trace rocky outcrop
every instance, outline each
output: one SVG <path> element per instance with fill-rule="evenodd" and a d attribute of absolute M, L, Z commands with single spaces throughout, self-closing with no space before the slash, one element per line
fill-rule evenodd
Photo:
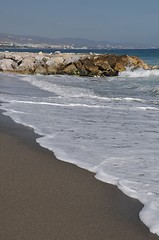
<path fill-rule="evenodd" d="M 17 52 L 0 52 L 0 71 L 4 71 L 15 72 L 22 74 L 44 74 L 48 75 L 53 74 L 63 74 L 85 76 L 117 76 L 119 72 L 125 71 L 128 67 L 133 70 L 139 68 L 148 69 L 152 68 L 143 61 L 137 57 L 133 56 L 123 55 L 101 54 L 84 54 L 62 53 L 48 54 L 40 52 L 39 53 Z"/>

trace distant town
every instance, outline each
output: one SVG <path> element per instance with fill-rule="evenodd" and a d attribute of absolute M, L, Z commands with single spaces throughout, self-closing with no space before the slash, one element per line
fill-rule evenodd
<path fill-rule="evenodd" d="M 119 49 L 130 48 L 134 48 L 132 47 L 128 47 L 120 45 L 112 46 L 109 44 L 106 45 L 108 46 L 104 46 L 98 45 L 93 47 L 89 46 L 77 46 L 74 44 L 67 45 L 65 44 L 51 44 L 39 43 L 41 44 L 33 43 L 25 43 L 10 42 L 6 42 L 0 41 L 0 48 L 31 48 L 48 49 Z"/>
<path fill-rule="evenodd" d="M 34 48 L 47 49 L 51 48 L 49 49 L 74 49 L 76 48 L 72 45 L 56 45 L 48 44 L 44 44 L 40 43 L 42 44 L 31 43 L 27 43 L 23 44 L 25 43 L 10 42 L 0 41 L 0 48 Z M 86 49 L 88 48 L 86 47 L 82 47 Z"/>
<path fill-rule="evenodd" d="M 155 48 L 159 48 L 159 46 L 155 46 L 151 45 L 134 43 L 113 43 L 106 41 L 95 41 L 87 39 L 81 38 L 68 38 L 52 39 L 43 37 L 35 36 L 24 36 L 8 34 L 4 33 L 0 33 L 0 49 L 11 48 L 30 48 L 51 49 L 136 49 Z"/>

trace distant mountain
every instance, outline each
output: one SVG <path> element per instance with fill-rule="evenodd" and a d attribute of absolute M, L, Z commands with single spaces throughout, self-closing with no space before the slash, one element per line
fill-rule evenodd
<path fill-rule="evenodd" d="M 37 36 L 19 35 L 3 33 L 0 33 L 0 43 L 4 42 L 7 43 L 17 43 L 25 45 L 26 44 L 41 44 L 54 45 L 58 45 L 62 46 L 67 45 L 71 46 L 75 48 L 84 48 L 82 47 L 91 48 L 116 48 L 150 48 L 155 47 L 153 48 L 158 48 L 159 46 L 154 46 L 146 44 L 128 43 L 114 43 L 107 41 L 96 41 L 83 38 L 63 38 L 55 39 L 44 37 Z"/>
<path fill-rule="evenodd" d="M 72 45 L 76 47 L 97 47 L 100 43 L 96 41 L 86 39 L 82 38 L 65 38 L 53 39 L 44 37 L 34 36 L 20 35 L 16 35 L 4 33 L 0 33 L 0 41 L 11 42 L 25 44 L 42 44 L 59 45 Z M 110 44 L 106 42 L 105 45 Z"/>

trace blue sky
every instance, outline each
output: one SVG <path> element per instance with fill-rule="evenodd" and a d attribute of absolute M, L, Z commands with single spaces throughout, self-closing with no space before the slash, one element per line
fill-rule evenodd
<path fill-rule="evenodd" d="M 106 40 L 114 42 L 126 42 L 147 43 L 159 45 L 159 0 L 130 0 L 72 0 L 1 0 L 0 5 L 0 32 L 7 33 L 44 36 L 53 38 L 70 37 L 80 37 L 95 40 Z"/>

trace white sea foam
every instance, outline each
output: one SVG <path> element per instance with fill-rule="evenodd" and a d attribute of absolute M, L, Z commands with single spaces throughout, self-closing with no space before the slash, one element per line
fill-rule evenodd
<path fill-rule="evenodd" d="M 102 181 L 117 185 L 123 192 L 129 196 L 137 199 L 145 205 L 140 214 L 140 218 L 150 229 L 151 232 L 159 234 L 159 193 L 158 189 L 159 177 L 159 165 L 158 160 L 159 152 L 158 145 L 159 127 L 158 97 L 149 95 L 145 98 L 149 92 L 142 90 L 142 86 L 150 88 L 149 82 L 142 82 L 138 81 L 134 88 L 134 80 L 132 84 L 129 79 L 127 80 L 123 79 L 124 83 L 128 87 L 124 89 L 121 77 L 114 84 L 113 79 L 109 82 L 95 81 L 90 79 L 80 78 L 76 78 L 74 83 L 71 78 L 67 77 L 65 82 L 63 76 L 62 78 L 42 76 L 36 76 L 22 77 L 20 76 L 15 79 L 20 90 L 15 87 L 16 94 L 0 94 L 0 100 L 5 102 L 0 109 L 6 110 L 5 114 L 11 116 L 15 121 L 30 127 L 34 128 L 35 132 L 41 135 L 37 140 L 40 145 L 54 151 L 55 155 L 61 160 L 73 163 L 92 172 L 96 173 L 96 178 Z M 28 95 L 27 91 L 29 86 L 28 82 L 41 89 L 49 91 L 52 94 L 47 96 L 41 90 L 35 89 Z M 12 78 L 9 74 L 10 82 L 10 88 L 14 82 Z M 154 85 L 159 84 L 156 81 Z"/>
<path fill-rule="evenodd" d="M 143 99 L 135 98 L 129 97 L 127 97 L 122 99 L 125 99 L 127 101 L 134 101 L 139 102 L 143 102 Z"/>
<path fill-rule="evenodd" d="M 83 91 L 80 91 L 82 90 L 76 87 L 71 86 L 67 86 L 59 85 L 58 86 L 59 76 L 51 76 L 53 77 L 48 76 L 46 77 L 46 81 L 43 80 L 44 77 L 40 75 L 38 76 L 27 76 L 21 77 L 21 79 L 30 83 L 35 86 L 40 88 L 40 89 L 55 93 L 55 94 L 59 95 L 63 97 L 83 97 L 87 96 L 86 97 L 92 94 L 91 90 L 83 89 Z M 65 78 L 65 82 L 67 79 L 71 80 L 72 78 L 73 77 L 66 76 Z M 55 80 L 57 80 L 57 83 L 53 83 L 52 79 Z"/>
<path fill-rule="evenodd" d="M 153 107 L 137 107 L 137 109 L 144 110 L 148 110 L 159 111 L 159 108 Z"/>
<path fill-rule="evenodd" d="M 149 201 L 151 202 L 146 203 L 143 208 L 139 214 L 140 218 L 149 228 L 152 233 L 157 234 L 159 235 L 159 206 L 158 201 Z"/>
<path fill-rule="evenodd" d="M 23 101 L 13 100 L 10 102 L 20 104 L 25 104 L 38 105 L 42 105 L 53 106 L 72 107 L 77 107 L 92 108 L 105 108 L 108 106 L 94 105 L 80 104 L 72 103 L 68 104 L 60 103 L 62 104 L 58 103 L 44 102 L 38 102 L 34 101 L 36 102 L 30 101 Z"/>
<path fill-rule="evenodd" d="M 144 77 L 159 76 L 159 69 L 149 70 L 139 69 L 135 70 L 127 69 L 126 71 L 119 73 L 119 76 L 124 78 L 126 77 L 135 78 L 139 77 L 140 78 Z"/>

